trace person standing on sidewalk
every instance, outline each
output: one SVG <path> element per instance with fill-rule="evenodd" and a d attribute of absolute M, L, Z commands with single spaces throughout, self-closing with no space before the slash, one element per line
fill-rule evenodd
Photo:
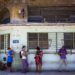
<path fill-rule="evenodd" d="M 42 66 L 42 59 L 43 53 L 40 49 L 40 47 L 37 47 L 36 50 L 37 50 L 34 58 L 35 60 L 36 68 L 36 72 L 41 72 Z"/>
<path fill-rule="evenodd" d="M 7 70 L 11 72 L 12 70 L 12 66 L 13 60 L 14 52 L 9 46 L 8 48 L 8 52 L 6 53 L 7 57 Z"/>
<path fill-rule="evenodd" d="M 60 57 L 60 58 L 61 63 L 59 67 L 60 69 L 63 64 L 66 66 L 67 64 L 66 59 L 67 51 L 65 47 L 63 45 L 62 48 L 59 49 L 58 53 Z"/>
<path fill-rule="evenodd" d="M 22 64 L 22 71 L 24 72 L 28 72 L 28 62 L 27 57 L 28 53 L 26 49 L 26 46 L 23 46 L 21 51 L 20 52 L 20 56 Z"/>

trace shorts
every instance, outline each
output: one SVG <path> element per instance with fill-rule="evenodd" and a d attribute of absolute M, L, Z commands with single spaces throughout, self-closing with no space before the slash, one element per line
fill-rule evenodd
<path fill-rule="evenodd" d="M 38 64 L 42 65 L 42 61 L 41 60 L 37 62 L 35 60 L 36 65 L 40 65 Z"/>
<path fill-rule="evenodd" d="M 10 67 L 12 66 L 12 62 L 7 62 L 7 66 Z"/>

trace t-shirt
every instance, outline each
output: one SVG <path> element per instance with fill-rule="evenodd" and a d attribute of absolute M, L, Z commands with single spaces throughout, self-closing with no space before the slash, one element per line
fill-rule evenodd
<path fill-rule="evenodd" d="M 13 51 L 11 50 L 9 50 L 7 54 L 8 54 L 7 61 L 8 62 L 13 62 L 13 58 L 12 54 L 13 56 Z"/>
<path fill-rule="evenodd" d="M 21 51 L 21 53 L 22 59 L 26 59 L 26 57 L 24 51 Z"/>
<path fill-rule="evenodd" d="M 67 52 L 66 49 L 62 50 L 61 48 L 58 53 L 59 53 L 61 59 L 65 59 L 66 57 Z"/>

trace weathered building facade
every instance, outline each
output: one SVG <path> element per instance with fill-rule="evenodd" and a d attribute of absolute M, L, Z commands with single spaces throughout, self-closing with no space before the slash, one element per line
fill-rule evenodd
<path fill-rule="evenodd" d="M 58 70 L 60 63 L 60 59 L 57 53 L 60 48 L 64 45 L 66 46 L 68 52 L 67 57 L 67 67 L 61 67 L 64 68 L 66 70 L 75 70 L 74 62 L 75 60 L 74 58 L 75 54 L 75 1 L 73 0 L 69 1 L 71 0 L 40 0 L 9 0 L 3 1 L 5 0 L 0 0 L 1 5 L 0 6 L 1 10 L 0 8 L 0 50 L 1 60 L 4 60 L 2 59 L 7 50 L 7 49 L 9 46 L 14 49 L 15 53 L 16 53 L 14 59 L 13 68 L 15 68 L 19 69 L 20 61 L 19 54 L 18 54 L 21 49 L 22 46 L 25 45 L 27 46 L 27 49 L 29 53 L 28 57 L 29 67 L 30 70 L 35 70 L 35 64 L 34 59 L 35 53 L 36 49 L 35 51 L 36 46 L 40 46 L 43 51 L 44 55 L 43 56 L 43 64 L 42 69 L 45 70 Z M 16 68 L 15 66 L 16 64 Z"/>

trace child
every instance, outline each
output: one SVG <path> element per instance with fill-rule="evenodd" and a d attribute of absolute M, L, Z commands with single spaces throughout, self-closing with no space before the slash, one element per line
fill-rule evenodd
<path fill-rule="evenodd" d="M 35 48 L 37 49 L 35 57 L 34 57 L 36 65 L 36 71 L 39 72 L 41 71 L 42 65 L 42 58 L 43 52 L 39 50 L 41 49 L 39 47 Z"/>

